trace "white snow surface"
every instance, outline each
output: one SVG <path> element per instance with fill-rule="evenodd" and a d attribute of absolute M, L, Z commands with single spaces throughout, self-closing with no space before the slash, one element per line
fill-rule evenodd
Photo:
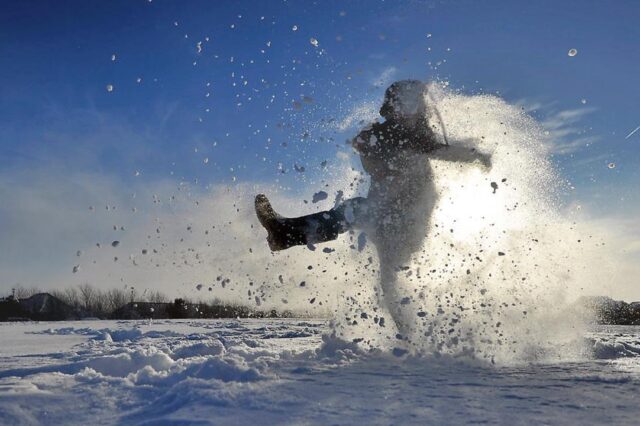
<path fill-rule="evenodd" d="M 0 424 L 238 424 L 510 424 L 636 424 L 640 411 L 640 327 L 596 327 L 584 337 L 587 349 L 583 359 L 505 366 L 478 361 L 432 355 L 400 356 L 379 351 L 366 353 L 353 344 L 331 337 L 329 324 L 323 320 L 292 319 L 235 320 L 88 321 L 57 323 L 0 323 Z"/>

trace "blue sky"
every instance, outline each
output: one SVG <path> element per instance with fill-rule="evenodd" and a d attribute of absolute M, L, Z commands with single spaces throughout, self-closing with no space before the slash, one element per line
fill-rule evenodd
<path fill-rule="evenodd" d="M 637 1 L 268 1 L 57 1 L 4 1 L 0 22 L 0 170 L 4 182 L 0 194 L 6 202 L 19 191 L 69 176 L 98 176 L 124 191 L 141 183 L 195 181 L 200 186 L 237 182 L 278 182 L 294 191 L 304 191 L 307 182 L 322 178 L 320 162 L 346 150 L 344 142 L 358 124 L 341 131 L 330 123 L 342 121 L 359 102 L 380 100 L 386 83 L 399 78 L 441 79 L 468 93 L 496 93 L 509 102 L 523 104 L 558 137 L 554 159 L 563 176 L 577 188 L 566 200 L 587 205 L 594 216 L 613 220 L 637 217 L 640 210 L 639 180 L 640 160 L 640 131 L 625 139 L 640 123 L 639 105 L 640 31 L 636 21 L 640 8 Z M 60 261 L 36 240 L 19 238 L 20 227 L 30 227 L 22 206 L 18 203 L 0 210 L 0 226 L 17 233 L 3 251 L 41 253 L 27 261 L 23 255 L 8 256 L 17 270 L 40 266 L 43 272 Z M 72 188 L 61 183 L 54 192 L 60 203 Z M 15 273 L 11 277 L 28 285 L 35 280 Z M 291 172 L 295 164 L 307 168 L 306 174 Z M 579 52 L 572 58 L 566 53 L 573 47 Z"/>

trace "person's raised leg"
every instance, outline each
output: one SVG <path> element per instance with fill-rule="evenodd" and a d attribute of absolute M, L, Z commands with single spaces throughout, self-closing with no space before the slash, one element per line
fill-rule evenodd
<path fill-rule="evenodd" d="M 294 218 L 287 218 L 275 212 L 266 196 L 260 193 L 255 199 L 255 208 L 258 219 L 268 233 L 267 240 L 270 248 L 274 251 L 283 250 L 298 245 L 312 244 L 335 240 L 339 234 L 345 232 L 363 221 L 363 214 L 365 198 L 357 198 L 347 200 L 330 210 Z"/>

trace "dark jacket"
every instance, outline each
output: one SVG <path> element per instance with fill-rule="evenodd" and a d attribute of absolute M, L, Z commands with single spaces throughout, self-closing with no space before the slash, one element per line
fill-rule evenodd
<path fill-rule="evenodd" d="M 352 146 L 360 155 L 363 167 L 374 179 L 401 174 L 406 165 L 407 158 L 412 158 L 404 154 L 426 154 L 439 148 L 444 145 L 437 142 L 435 135 L 426 125 L 418 131 L 407 128 L 391 120 L 381 123 L 377 122 L 362 130 L 352 141 Z"/>

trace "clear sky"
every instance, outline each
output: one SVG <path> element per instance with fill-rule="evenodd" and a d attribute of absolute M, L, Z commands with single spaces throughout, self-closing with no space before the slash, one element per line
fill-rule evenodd
<path fill-rule="evenodd" d="M 83 215 L 93 202 L 103 206 L 131 189 L 185 181 L 204 189 L 209 185 L 276 181 L 295 192 L 322 175 L 321 162 L 346 149 L 344 141 L 359 124 L 339 126 L 362 102 L 380 102 L 386 84 L 399 78 L 439 79 L 464 92 L 497 94 L 509 102 L 523 104 L 554 136 L 554 159 L 563 177 L 576 186 L 566 201 L 587 206 L 591 220 L 620 225 L 616 232 L 624 237 L 625 254 L 639 260 L 640 239 L 636 221 L 640 213 L 640 130 L 631 134 L 640 124 L 640 26 L 640 3 L 636 1 L 356 1 L 187 1 L 141 0 L 103 1 L 69 0 L 64 2 L 5 0 L 0 13 L 0 131 L 0 227 L 2 234 L 0 266 L 8 273 L 0 284 L 1 292 L 18 283 L 46 287 L 49 272 L 60 269 L 68 273 L 80 234 L 89 232 Z M 620 295 L 640 298 L 640 291 L 628 290 Z M 306 167 L 305 173 L 295 172 L 295 167 Z"/>

